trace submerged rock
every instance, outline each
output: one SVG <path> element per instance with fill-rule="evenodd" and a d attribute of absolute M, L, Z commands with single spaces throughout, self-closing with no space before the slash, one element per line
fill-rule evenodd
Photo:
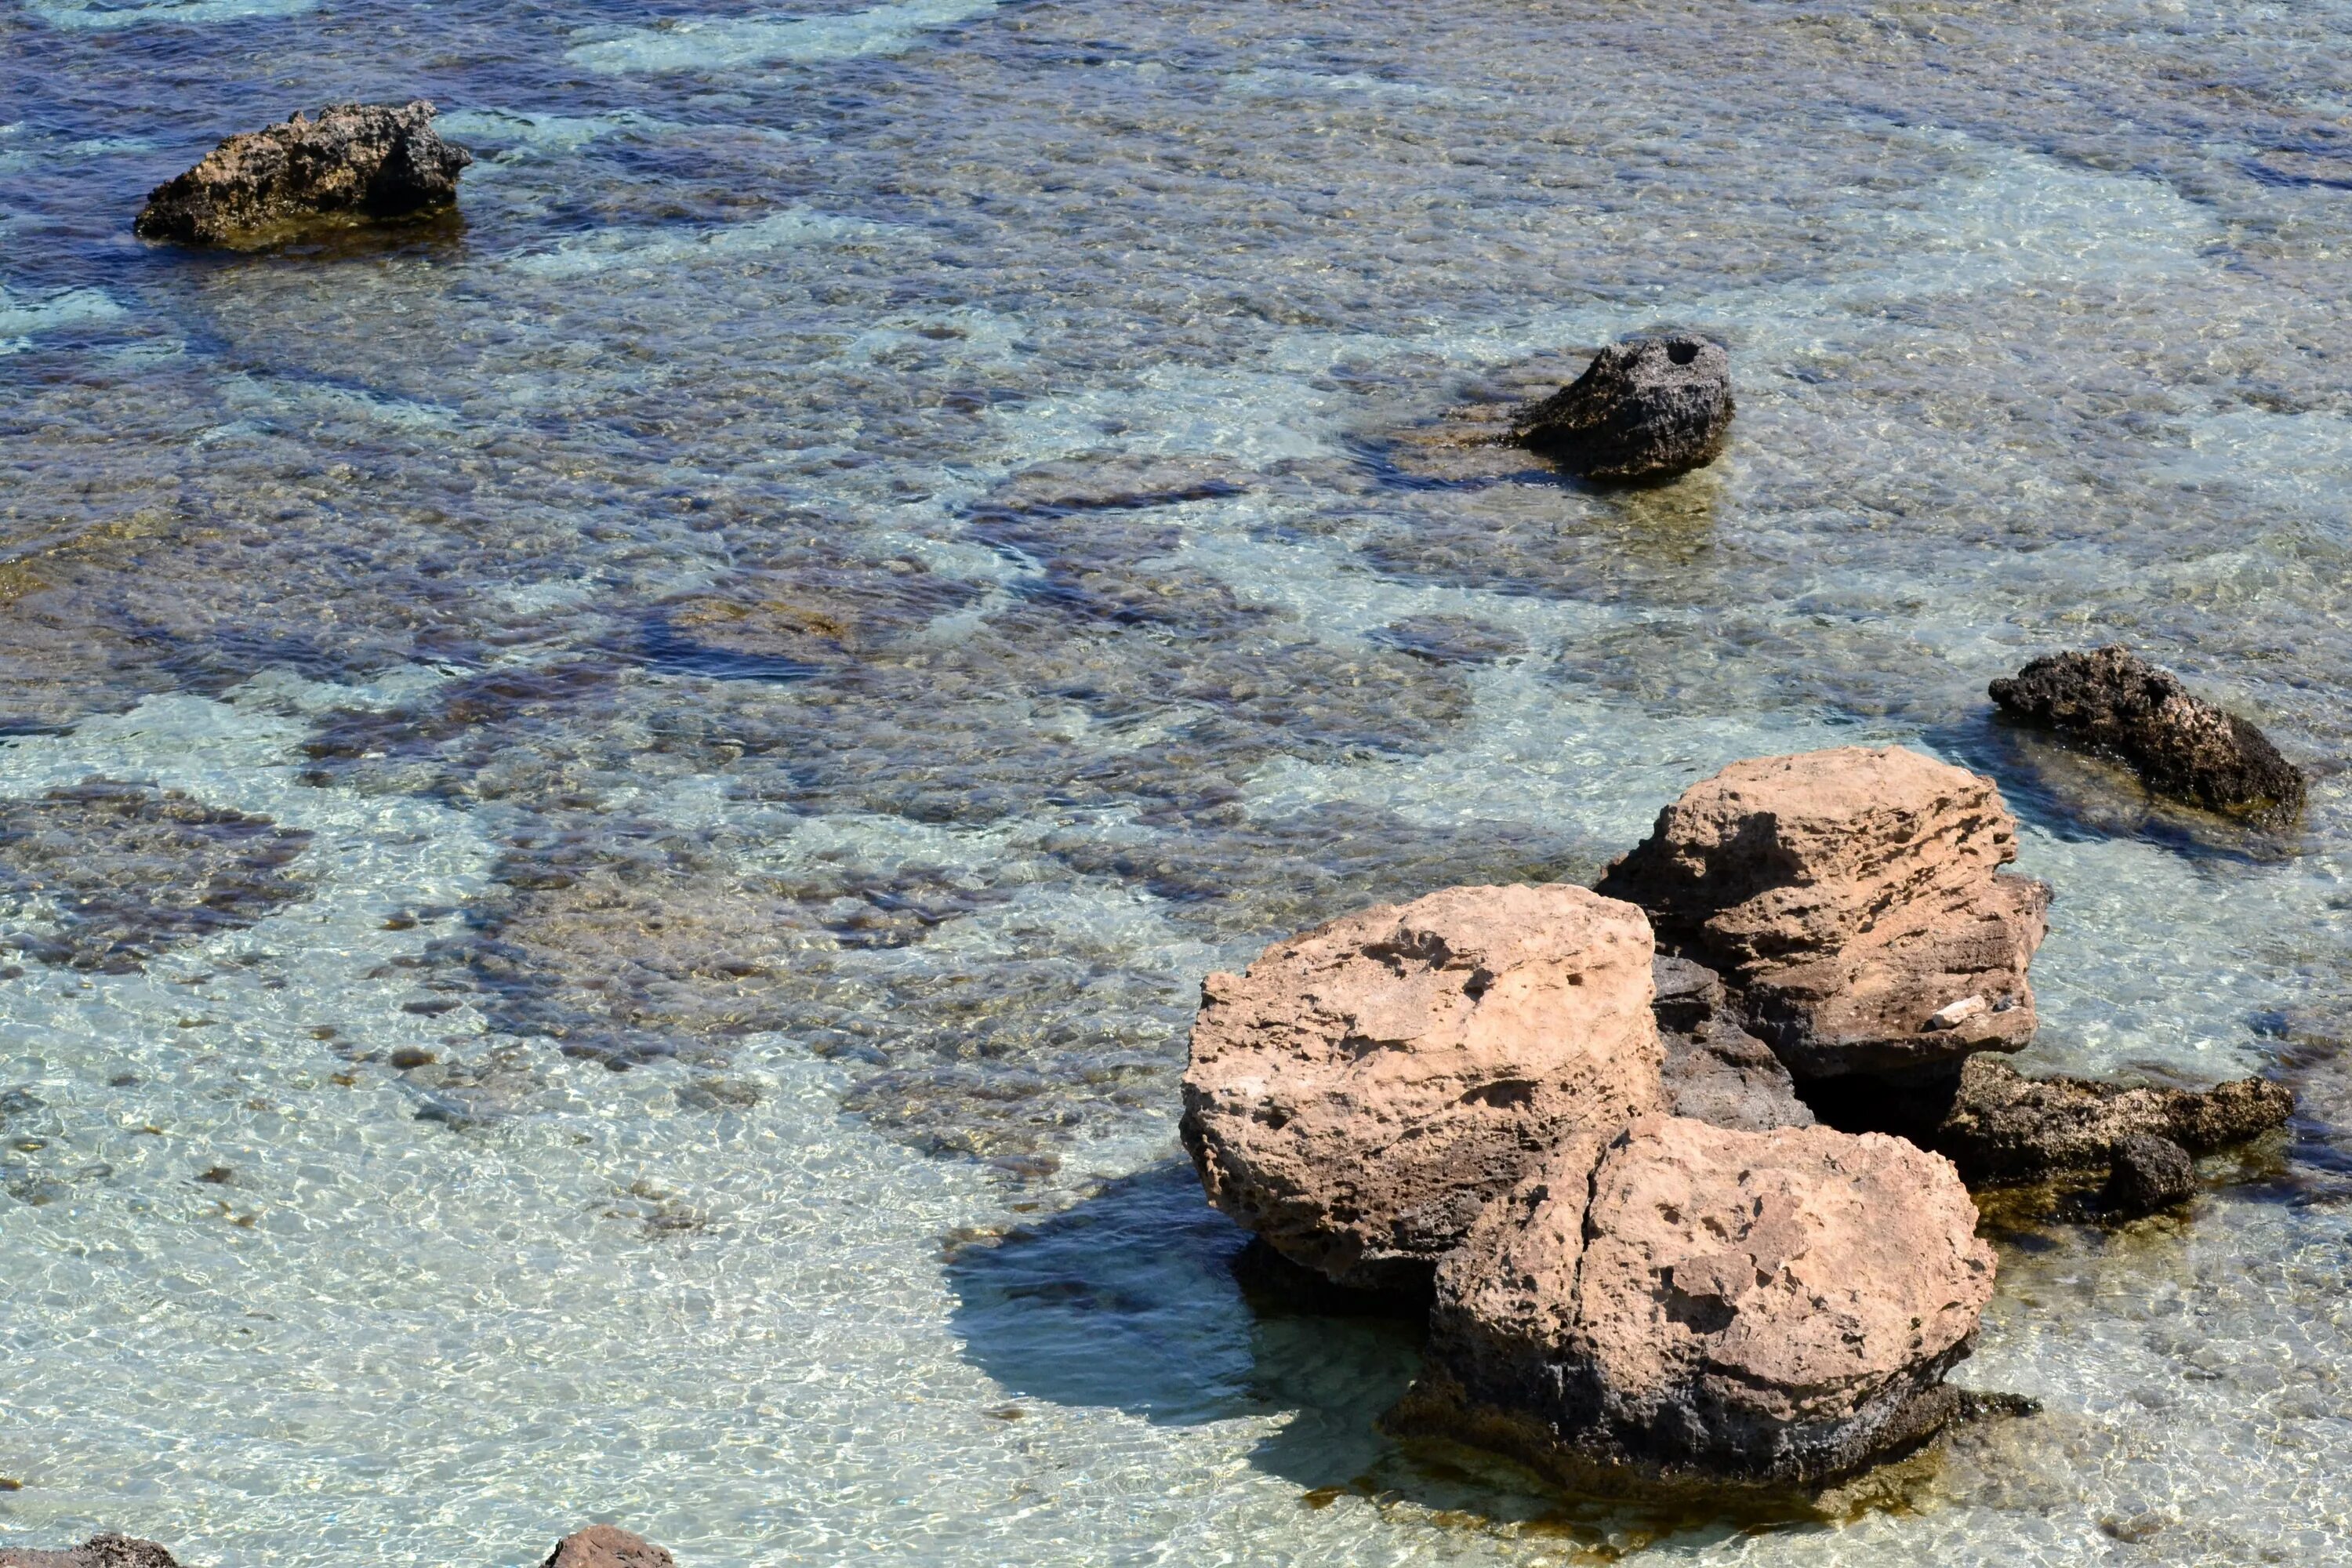
<path fill-rule="evenodd" d="M 1675 1115 L 1752 1132 L 1815 1123 L 1813 1112 L 1798 1098 L 1790 1072 L 1769 1047 L 1738 1024 L 1719 975 L 1691 960 L 1662 955 L 1654 962 L 1654 1010 L 1664 1050 L 1664 1084 L 1666 1109 Z"/>
<path fill-rule="evenodd" d="M 2161 1137 L 2137 1136 L 2123 1140 L 2116 1148 L 2104 1194 L 2110 1210 L 2124 1216 L 2150 1214 L 2185 1201 L 2196 1189 L 2196 1173 L 2190 1155 L 2178 1143 Z"/>
<path fill-rule="evenodd" d="M 1507 1189 L 1559 1139 L 1575 1131 L 1612 1131 L 1660 1101 L 1661 1051 L 1651 1007 L 1652 936 L 1639 910 L 1577 887 L 1552 885 L 1447 889 L 1402 906 L 1377 906 L 1269 947 L 1244 974 L 1208 975 L 1192 1036 L 1181 1131 L 1211 1200 L 1289 1258 L 1350 1287 L 1409 1289 L 1460 1239 L 1488 1199 Z"/>
<path fill-rule="evenodd" d="M 2023 1184 L 2067 1175 L 2094 1175 L 2109 1166 L 2116 1150 L 2133 1138 L 2168 1139 L 2193 1155 L 2210 1153 L 2283 1126 L 2294 1110 L 2293 1094 L 2283 1086 L 2252 1077 L 2198 1091 L 2158 1086 L 2131 1086 L 2066 1076 L 2031 1079 L 2006 1063 L 1977 1057 L 1952 1074 L 1898 1085 L 1864 1084 L 1811 1087 L 1808 1091 L 1816 1112 L 1833 1126 L 1892 1131 L 1948 1156 L 1972 1185 Z"/>
<path fill-rule="evenodd" d="M 1427 1370 L 1387 1421 L 1399 1433 L 1444 1436 L 1507 1453 L 1574 1487 L 1688 1479 L 1799 1486 L 1822 1485 L 1916 1446 L 1961 1410 L 1964 1396 L 1940 1380 L 1967 1352 L 1993 1285 L 1995 1256 L 1974 1234 L 1977 1212 L 1949 1163 L 1896 1138 L 1808 1128 L 1750 1133 L 1656 1114 L 1638 1120 L 1619 1138 L 1579 1134 L 1487 1211 L 1439 1271 Z"/>
<path fill-rule="evenodd" d="M 2130 765 L 2150 790 L 2208 809 L 2272 818 L 2291 817 L 2305 803 L 2307 781 L 2253 724 L 2189 694 L 2178 678 L 2116 645 L 2086 652 L 2064 652 L 2033 659 L 2012 677 L 1993 680 L 1989 695 L 2003 710 L 2080 741 Z"/>
<path fill-rule="evenodd" d="M 1603 347 L 1579 380 L 1522 410 L 1511 440 L 1583 478 L 1619 482 L 1665 479 L 1714 461 L 1725 448 L 1734 408 L 1727 353 L 1719 343 L 1675 333 Z"/>
<path fill-rule="evenodd" d="M 133 226 L 143 238 L 237 247 L 268 243 L 320 220 L 382 219 L 450 206 L 457 199 L 458 176 L 473 159 L 467 148 L 442 140 L 432 129 L 435 105 L 420 100 L 403 106 L 343 104 L 327 107 L 314 121 L 298 112 L 284 123 L 229 137 L 194 167 L 152 191 Z"/>
<path fill-rule="evenodd" d="M 155 1542 L 118 1534 L 99 1534 L 79 1546 L 65 1551 L 39 1551 L 19 1548 L 0 1548 L 0 1568 L 179 1568 L 169 1550 Z"/>
<path fill-rule="evenodd" d="M 1738 763 L 1692 787 L 1661 813 L 1650 837 L 1611 867 L 1598 890 L 1643 907 L 1664 944 L 1721 972 L 1747 1023 L 1801 1079 L 1925 1069 L 1984 1050 L 2016 1051 L 2031 1040 L 2037 1020 L 2026 970 L 2046 931 L 2047 886 L 1996 869 L 2015 858 L 2015 825 L 1990 780 L 1900 748 L 1844 748 Z"/>
<path fill-rule="evenodd" d="M 562 1539 L 541 1568 L 677 1568 L 672 1553 L 626 1531 L 609 1524 L 599 1523 Z"/>

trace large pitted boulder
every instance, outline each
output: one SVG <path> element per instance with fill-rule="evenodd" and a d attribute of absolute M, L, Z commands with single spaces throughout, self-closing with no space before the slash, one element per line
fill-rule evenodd
<path fill-rule="evenodd" d="M 331 105 L 312 120 L 299 112 L 284 123 L 229 137 L 191 170 L 154 189 L 133 226 L 142 238 L 245 247 L 268 244 L 318 223 L 397 217 L 453 205 L 459 175 L 473 161 L 467 148 L 443 141 L 432 129 L 435 105 L 420 100 L 404 105 Z"/>
<path fill-rule="evenodd" d="M 2036 1017 L 2026 970 L 2046 931 L 2047 886 L 1996 869 L 2015 858 L 2015 825 L 1990 780 L 1900 748 L 1844 748 L 1738 763 L 1692 787 L 1661 813 L 1651 837 L 1609 868 L 1599 890 L 1643 907 L 1664 946 L 1718 970 L 1736 994 L 1746 1022 L 1801 1079 L 1930 1068 L 1982 1050 L 2018 1050 L 2032 1037 Z"/>
<path fill-rule="evenodd" d="M 2210 809 L 2282 820 L 2302 808 L 2307 782 L 2255 726 L 2192 695 L 2173 674 L 2146 662 L 2124 647 L 2112 646 L 2086 652 L 2063 652 L 2032 660 L 2013 677 L 1993 680 L 1989 694 L 1999 706 L 2026 721 L 2049 727 L 2129 764 L 2151 791 Z"/>
<path fill-rule="evenodd" d="M 1635 340 L 1603 348 L 1576 382 L 1522 410 L 1511 441 L 1551 459 L 1574 474 L 1598 481 L 1637 482 L 1666 479 L 1716 460 L 1727 445 L 1734 407 L 1727 353 L 1722 345 L 1699 338 L 1680 334 Z"/>
<path fill-rule="evenodd" d="M 1439 1436 L 1507 1453 L 1571 1485 L 1613 1487 L 1631 1478 L 1813 1486 L 1839 1479 L 1924 1441 L 1962 1408 L 1965 1396 L 1940 1380 L 1966 1354 L 1994 1284 L 1994 1254 L 1974 1236 L 1976 1211 L 1950 1163 L 1896 1138 L 1805 1128 L 1751 1133 L 1653 1114 L 1614 1138 L 1575 1136 L 1488 1211 L 1440 1268 L 1427 1370 L 1388 1420 L 1402 1434 Z"/>
<path fill-rule="evenodd" d="M 60 1551 L 40 1551 L 19 1548 L 0 1548 L 0 1568 L 179 1568 L 174 1558 L 165 1548 L 155 1542 L 118 1534 L 99 1534 L 78 1547 Z"/>
<path fill-rule="evenodd" d="M 1381 1289 L 1424 1285 L 1432 1264 L 1460 1239 L 1486 1201 L 1507 1189 L 1567 1133 L 1613 1131 L 1660 1102 L 1661 1048 L 1651 1009 L 1653 942 L 1640 910 L 1569 885 L 1452 888 L 1404 905 L 1365 910 L 1268 948 L 1243 974 L 1210 974 L 1192 1031 L 1181 1131 L 1212 1201 L 1291 1259 L 1350 1286 Z"/>

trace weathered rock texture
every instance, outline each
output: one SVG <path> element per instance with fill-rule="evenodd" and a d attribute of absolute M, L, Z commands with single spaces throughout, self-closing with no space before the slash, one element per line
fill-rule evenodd
<path fill-rule="evenodd" d="M 2078 740 L 2130 765 L 2151 790 L 2208 809 L 2282 819 L 2302 808 L 2307 782 L 2255 726 L 2190 694 L 2175 675 L 2147 663 L 2124 647 L 2112 646 L 2086 652 L 2064 652 L 2033 659 L 2013 677 L 1993 680 L 1989 694 L 2001 709 Z"/>
<path fill-rule="evenodd" d="M 1717 342 L 1675 334 L 1604 347 L 1577 381 L 1522 410 L 1512 440 L 1582 477 L 1604 481 L 1636 482 L 1668 479 L 1714 461 L 1726 447 L 1734 408 L 1727 352 Z"/>
<path fill-rule="evenodd" d="M 1738 763 L 1692 787 L 1661 813 L 1651 837 L 1609 868 L 1599 890 L 1643 907 L 1664 946 L 1717 969 L 1733 990 L 1748 1027 L 1769 1044 L 1800 1079 L 1924 1069 L 1983 1050 L 2018 1050 L 2032 1038 L 2036 1020 L 2027 968 L 2046 931 L 2047 886 L 1996 870 L 2015 857 L 2015 824 L 1990 780 L 1902 749 L 1844 748 Z"/>
<path fill-rule="evenodd" d="M 319 222 L 389 218 L 454 205 L 459 174 L 473 160 L 467 148 L 443 141 L 431 127 L 436 107 L 419 100 L 404 106 L 345 104 L 327 107 L 315 121 L 298 113 L 284 123 L 229 137 L 194 168 L 153 190 L 134 224 L 135 232 L 146 238 L 240 247 L 268 244 Z"/>
<path fill-rule="evenodd" d="M 1977 1057 L 1951 1075 L 1897 1085 L 1850 1084 L 1809 1089 L 1816 1112 L 1833 1126 L 1892 1131 L 1948 1156 L 1972 1185 L 2021 1184 L 2068 1175 L 2094 1175 L 2108 1168 L 2117 1146 L 2137 1136 L 2167 1139 L 2192 1154 L 2209 1153 L 2283 1126 L 2294 1110 L 2293 1095 L 2284 1086 L 2251 1077 L 2198 1092 L 2159 1086 L 2129 1086 L 2065 1076 L 2027 1078 L 2004 1062 Z"/>
<path fill-rule="evenodd" d="M 1573 1131 L 1612 1131 L 1660 1101 L 1661 1049 L 1651 1009 L 1652 936 L 1639 910 L 1572 886 L 1452 888 L 1402 906 L 1378 906 L 1271 946 L 1243 975 L 1210 974 L 1192 1031 L 1181 1131 L 1212 1201 L 1289 1258 L 1347 1285 L 1384 1289 L 1425 1284 L 1430 1265 L 1460 1239 L 1486 1201 L 1512 1186 L 1536 1159 Z"/>
<path fill-rule="evenodd" d="M 97 1535 L 79 1546 L 66 1551 L 37 1551 L 17 1548 L 0 1548 L 0 1568 L 179 1568 L 173 1557 L 164 1547 L 152 1542 L 111 1533 Z"/>
<path fill-rule="evenodd" d="M 541 1568 L 677 1568 L 671 1552 L 626 1531 L 609 1524 L 596 1524 L 562 1539 Z"/>
<path fill-rule="evenodd" d="M 2148 1215 L 2183 1202 L 2194 1193 L 2197 1178 L 2190 1154 L 2178 1143 L 2165 1138 L 2140 1136 L 2125 1139 L 2116 1148 L 2104 1194 L 2110 1210 L 2121 1215 Z"/>
<path fill-rule="evenodd" d="M 1959 1410 L 1963 1397 L 1940 1379 L 1967 1352 L 1994 1279 L 1993 1252 L 1973 1236 L 1977 1213 L 1950 1163 L 1896 1138 L 1803 1127 L 1755 1134 L 1656 1114 L 1638 1120 L 1617 1140 L 1579 1134 L 1490 1209 L 1439 1271 L 1428 1371 L 1389 1418 L 1392 1427 L 1504 1451 L 1576 1486 L 1690 1477 L 1807 1487 L 1835 1479 L 1923 1441 Z"/>
<path fill-rule="evenodd" d="M 1691 960 L 1662 955 L 1654 962 L 1654 1009 L 1664 1051 L 1664 1108 L 1673 1114 L 1752 1132 L 1815 1123 L 1813 1112 L 1798 1098 L 1790 1072 L 1768 1046 L 1739 1026 L 1719 975 Z"/>

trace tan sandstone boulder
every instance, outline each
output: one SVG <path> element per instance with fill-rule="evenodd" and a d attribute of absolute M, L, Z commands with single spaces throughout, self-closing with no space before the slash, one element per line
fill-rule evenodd
<path fill-rule="evenodd" d="M 1990 780 L 1900 748 L 1842 748 L 1738 763 L 1691 788 L 1661 813 L 1651 837 L 1611 868 L 1599 890 L 1643 906 L 1664 944 L 1718 971 L 1737 994 L 1748 1023 L 1802 1079 L 1945 1066 L 1979 1050 L 2018 1050 L 2032 1037 L 2036 1019 L 2026 968 L 2046 931 L 2047 886 L 1996 869 L 2015 858 L 2015 825 Z"/>
<path fill-rule="evenodd" d="M 1482 1215 L 1467 1239 L 1440 1268 L 1428 1370 L 1389 1419 L 1401 1433 L 1440 1436 L 1505 1452 L 1576 1486 L 1692 1477 L 1790 1486 L 1826 1483 L 1916 1445 L 1949 1419 L 1965 1397 L 1940 1379 L 1965 1354 L 1993 1286 L 1994 1254 L 1973 1236 L 1977 1213 L 1950 1163 L 1896 1138 L 1812 1127 L 1751 1132 L 1652 1114 L 1614 1138 L 1575 1137 Z"/>
<path fill-rule="evenodd" d="M 1614 1131 L 1659 1103 L 1662 1052 L 1651 1008 L 1653 941 L 1640 910 L 1570 885 L 1451 888 L 1404 905 L 1370 908 L 1269 947 L 1244 974 L 1210 974 L 1192 1037 L 1181 1132 L 1212 1201 L 1291 1259 L 1351 1286 L 1394 1289 L 1425 1282 L 1432 1263 L 1459 1240 L 1487 1200 L 1507 1190 L 1567 1133 Z"/>

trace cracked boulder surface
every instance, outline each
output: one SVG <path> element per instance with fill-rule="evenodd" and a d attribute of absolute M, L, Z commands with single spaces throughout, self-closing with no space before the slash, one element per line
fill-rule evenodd
<path fill-rule="evenodd" d="M 312 839 L 308 831 L 282 827 L 268 818 L 207 805 L 179 793 L 136 783 L 94 779 L 31 798 L 0 800 L 0 910 L 13 906 L 0 944 L 47 963 L 104 973 L 129 973 L 165 951 L 252 925 L 307 895 L 307 887 L 291 868 Z"/>
<path fill-rule="evenodd" d="M 2031 1040 L 2037 1021 L 2026 970 L 2046 931 L 2047 886 L 1997 870 L 2016 857 L 2016 826 L 1990 780 L 1902 748 L 1842 748 L 1740 762 L 1692 786 L 1660 813 L 1651 837 L 1612 865 L 1598 889 L 1646 910 L 1664 946 L 1717 970 L 1735 994 L 1748 1027 L 1771 1046 L 1799 1080 L 1934 1068 L 1982 1050 L 2017 1051 Z"/>
<path fill-rule="evenodd" d="M 1548 1148 L 1574 1131 L 1612 1131 L 1658 1103 L 1661 1058 L 1651 1003 L 1652 939 L 1639 910 L 1569 885 L 1452 888 L 1404 905 L 1368 909 L 1269 947 L 1244 974 L 1213 973 L 1203 982 L 1184 1086 L 1182 1134 L 1212 1201 L 1292 1260 L 1353 1288 L 1412 1289 L 1460 1238 L 1486 1201 L 1510 1187 Z"/>
<path fill-rule="evenodd" d="M 2190 693 L 2178 677 L 2117 645 L 2083 652 L 2063 652 L 2033 659 L 2012 676 L 1992 681 L 1989 695 L 2004 711 L 2127 764 L 2152 791 L 2206 809 L 2276 824 L 2288 822 L 2303 808 L 2308 789 L 2305 778 L 2253 724 Z"/>
<path fill-rule="evenodd" d="M 263 246 L 323 222 L 350 222 L 401 217 L 455 205 L 459 175 L 474 160 L 467 148 L 442 140 L 432 128 L 436 106 L 421 99 L 404 105 L 331 104 L 313 119 L 299 111 L 284 122 L 227 138 L 194 167 L 154 189 L 134 222 L 134 231 L 143 238 L 237 247 Z"/>
<path fill-rule="evenodd" d="M 1754 1133 L 1652 1114 L 1615 1136 L 1576 1135 L 1482 1215 L 1463 1246 L 1440 1265 L 1426 1371 L 1386 1421 L 1399 1434 L 1444 1436 L 1510 1455 L 1568 1485 L 1604 1488 L 1683 1479 L 1802 1487 L 1824 1485 L 1917 1446 L 1965 1408 L 1964 1397 L 1941 1379 L 1967 1353 L 1994 1284 L 1995 1255 L 1974 1233 L 1977 1211 L 1949 1163 L 1895 1137 L 1804 1127 Z"/>

